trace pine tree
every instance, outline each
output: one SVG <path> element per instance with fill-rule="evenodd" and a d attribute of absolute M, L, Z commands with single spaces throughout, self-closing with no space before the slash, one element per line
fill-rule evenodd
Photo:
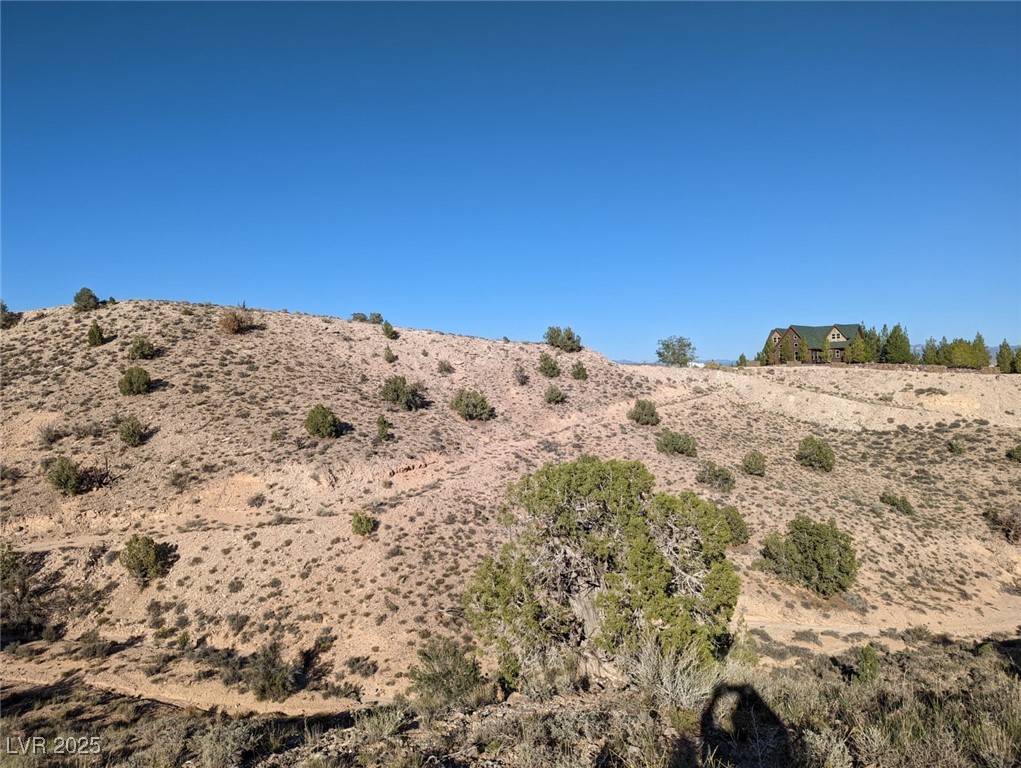
<path fill-rule="evenodd" d="M 922 363 L 926 365 L 939 365 L 939 358 L 937 345 L 934 338 L 930 337 L 925 343 L 922 354 Z"/>
<path fill-rule="evenodd" d="M 864 332 L 865 358 L 857 362 L 876 362 L 880 359 L 881 344 L 880 337 L 874 326 Z"/>
<path fill-rule="evenodd" d="M 1006 339 L 1004 339 L 998 349 L 996 361 L 997 366 L 1002 373 L 1011 373 L 1012 371 L 1015 355 Z"/>
<path fill-rule="evenodd" d="M 972 350 L 971 360 L 972 364 L 971 367 L 978 368 L 988 367 L 991 362 L 991 357 L 987 346 L 981 333 L 977 333 L 971 344 Z"/>
<path fill-rule="evenodd" d="M 783 338 L 780 348 L 779 359 L 781 363 L 787 363 L 794 359 L 793 351 L 790 336 Z"/>
<path fill-rule="evenodd" d="M 884 323 L 878 335 L 879 345 L 877 360 L 879 362 L 891 362 L 886 359 L 886 355 L 890 333 L 887 324 Z"/>
<path fill-rule="evenodd" d="M 761 353 L 761 357 L 760 361 L 762 365 L 771 365 L 775 364 L 775 356 L 776 352 L 775 345 L 771 337 L 767 339 L 767 340 Z"/>
<path fill-rule="evenodd" d="M 868 362 L 870 353 L 869 348 L 864 337 L 858 333 L 847 346 L 845 350 L 844 361 L 848 363 L 861 363 Z"/>
<path fill-rule="evenodd" d="M 1012 372 L 1021 374 L 1021 347 L 1019 347 L 1014 356 L 1012 366 Z"/>
<path fill-rule="evenodd" d="M 89 346 L 101 346 L 104 340 L 102 332 L 100 327 L 96 321 L 93 321 L 88 332 L 88 342 Z"/>
<path fill-rule="evenodd" d="M 831 344 L 829 334 L 826 334 L 823 339 L 821 351 L 821 360 L 824 364 L 832 361 L 833 357 Z"/>
<path fill-rule="evenodd" d="M 810 362 L 810 351 L 806 340 L 803 336 L 798 343 L 798 357 L 801 363 L 806 364 Z"/>
<path fill-rule="evenodd" d="M 911 350 L 910 340 L 905 329 L 904 330 L 900 324 L 896 324 L 887 336 L 884 346 L 882 357 L 884 362 L 898 364 L 908 363 L 913 362 L 914 357 Z"/>
<path fill-rule="evenodd" d="M 737 367 L 745 367 L 748 361 L 744 353 L 741 353 L 737 361 Z"/>

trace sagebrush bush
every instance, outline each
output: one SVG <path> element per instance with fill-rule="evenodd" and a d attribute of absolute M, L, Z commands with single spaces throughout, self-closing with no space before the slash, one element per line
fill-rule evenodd
<path fill-rule="evenodd" d="M 418 650 L 418 663 L 409 669 L 408 676 L 410 682 L 409 691 L 413 696 L 413 705 L 419 713 L 429 716 L 452 710 L 469 710 L 476 701 L 479 689 L 485 682 L 478 661 L 468 656 L 467 651 L 450 638 L 438 637 L 429 640 L 424 648 Z"/>
<path fill-rule="evenodd" d="M 494 410 L 488 403 L 486 399 L 479 391 L 459 389 L 451 403 L 451 408 L 466 420 L 474 420 L 487 421 L 494 417 Z"/>
<path fill-rule="evenodd" d="M 371 312 L 368 316 L 367 322 L 371 324 L 382 325 L 384 321 L 381 313 L 375 312 Z"/>
<path fill-rule="evenodd" d="M 818 523 L 799 513 L 789 524 L 787 535 L 782 535 L 775 531 L 768 533 L 763 542 L 763 567 L 788 582 L 806 587 L 826 597 L 845 591 L 853 585 L 858 566 L 855 552 L 850 535 L 838 529 L 832 519 L 827 523 Z"/>
<path fill-rule="evenodd" d="M 125 371 L 118 384 L 120 393 L 127 396 L 145 394 L 149 392 L 152 384 L 151 378 L 146 370 L 140 367 L 132 367 Z"/>
<path fill-rule="evenodd" d="M 164 576 L 169 570 L 172 564 L 171 548 L 164 544 L 159 544 L 151 537 L 133 534 L 119 555 L 118 560 L 125 569 L 143 586 L 153 580 Z"/>
<path fill-rule="evenodd" d="M 579 361 L 574 364 L 570 373 L 571 377 L 576 380 L 587 380 L 588 376 L 587 370 L 583 364 Z"/>
<path fill-rule="evenodd" d="M 567 401 L 567 395 L 554 384 L 550 384 L 544 392 L 544 399 L 547 404 L 561 404 Z"/>
<path fill-rule="evenodd" d="M 244 679 L 258 701 L 268 700 L 279 702 L 286 700 L 296 689 L 296 666 L 285 662 L 282 657 L 282 646 L 279 640 L 273 640 L 249 657 L 244 672 Z"/>
<path fill-rule="evenodd" d="M 378 520 L 371 516 L 358 511 L 352 514 L 352 529 L 355 534 L 362 536 L 368 535 L 375 531 L 378 525 Z"/>
<path fill-rule="evenodd" d="M 660 422 L 660 418 L 653 402 L 649 400 L 637 399 L 633 408 L 627 412 L 627 417 L 639 425 L 648 426 L 655 426 Z"/>
<path fill-rule="evenodd" d="M 404 376 L 391 376 L 385 382 L 380 393 L 381 399 L 399 406 L 406 410 L 415 410 L 425 407 L 425 400 L 420 383 L 408 384 Z"/>
<path fill-rule="evenodd" d="M 552 378 L 559 377 L 561 373 L 559 366 L 554 358 L 544 351 L 540 355 L 538 369 L 541 374 L 548 378 Z"/>
<path fill-rule="evenodd" d="M 662 432 L 657 439 L 656 447 L 658 451 L 670 455 L 679 454 L 691 457 L 697 457 L 697 447 L 695 439 L 690 434 L 674 432 L 668 429 Z"/>
<path fill-rule="evenodd" d="M 721 508 L 720 513 L 725 520 L 730 531 L 730 539 L 732 544 L 743 544 L 749 542 L 749 530 L 746 522 L 736 507 L 729 505 Z"/>
<path fill-rule="evenodd" d="M 516 363 L 513 372 L 513 376 L 516 383 L 521 386 L 528 384 L 530 378 L 524 367 L 521 363 Z"/>
<path fill-rule="evenodd" d="M 397 332 L 389 321 L 383 321 L 382 324 L 382 332 L 385 337 L 391 340 L 395 340 L 399 337 L 399 333 Z"/>
<path fill-rule="evenodd" d="M 734 488 L 735 480 L 733 473 L 725 467 L 720 466 L 711 461 L 706 460 L 703 464 L 696 476 L 696 481 L 720 491 L 728 492 Z"/>
<path fill-rule="evenodd" d="M 234 335 L 243 334 L 251 328 L 252 324 L 252 319 L 250 314 L 245 308 L 229 308 L 221 316 L 219 322 L 219 326 L 222 331 L 229 335 Z"/>
<path fill-rule="evenodd" d="M 305 419 L 305 428 L 311 436 L 323 438 L 334 438 L 343 433 L 343 425 L 340 419 L 329 409 L 320 404 L 312 408 Z"/>
<path fill-rule="evenodd" d="M 795 458 L 804 466 L 829 472 L 833 469 L 835 461 L 834 452 L 827 442 L 813 436 L 806 436 L 799 445 Z"/>
<path fill-rule="evenodd" d="M 570 327 L 563 329 L 551 325 L 547 330 L 544 336 L 546 343 L 565 352 L 572 353 L 580 351 L 582 348 L 580 336 L 574 333 Z"/>
<path fill-rule="evenodd" d="M 138 447 L 143 441 L 145 433 L 145 428 L 139 419 L 133 415 L 129 415 L 118 422 L 118 433 L 121 440 L 127 445 L 131 447 Z"/>
<path fill-rule="evenodd" d="M 1021 543 L 1021 505 L 1016 505 L 1004 512 L 993 509 L 988 510 L 984 515 L 993 527 L 1004 535 L 1009 543 L 1016 544 Z"/>
<path fill-rule="evenodd" d="M 98 323 L 94 320 L 89 329 L 87 339 L 89 346 L 95 347 L 103 344 L 104 339 L 102 331 Z"/>
<path fill-rule="evenodd" d="M 156 357 L 157 351 L 155 347 L 147 337 L 143 335 L 135 336 L 128 350 L 128 358 L 132 360 L 143 359 L 151 359 Z"/>
<path fill-rule="evenodd" d="M 82 287 L 75 295 L 73 300 L 75 309 L 79 311 L 89 311 L 97 309 L 100 305 L 98 298 L 92 290 L 86 287 Z"/>
<path fill-rule="evenodd" d="M 1006 457 L 1010 460 L 1017 462 L 1021 462 L 1021 443 L 1009 449 L 1006 453 Z"/>
<path fill-rule="evenodd" d="M 383 414 L 379 414 L 376 421 L 377 431 L 377 439 L 382 442 L 391 439 L 392 437 L 390 430 L 393 425 L 389 422 Z"/>
<path fill-rule="evenodd" d="M 383 355 L 384 361 L 390 364 L 394 363 L 397 359 L 397 356 L 393 352 L 389 345 L 386 345 Z"/>
<path fill-rule="evenodd" d="M 64 495 L 69 496 L 78 494 L 82 489 L 82 478 L 80 470 L 77 464 L 67 457 L 59 456 L 46 468 L 45 475 L 46 479 L 59 491 Z"/>
<path fill-rule="evenodd" d="M 439 360 L 437 366 L 438 373 L 442 375 L 448 375 L 454 372 L 454 367 L 449 361 L 445 360 Z"/>
<path fill-rule="evenodd" d="M 914 510 L 909 500 L 903 496 L 898 496 L 891 491 L 887 490 L 880 495 L 880 501 L 885 504 L 905 514 L 910 515 L 914 514 Z"/>
<path fill-rule="evenodd" d="M 763 454 L 755 449 L 746 454 L 742 462 L 742 469 L 747 474 L 760 477 L 765 475 L 765 458 Z"/>

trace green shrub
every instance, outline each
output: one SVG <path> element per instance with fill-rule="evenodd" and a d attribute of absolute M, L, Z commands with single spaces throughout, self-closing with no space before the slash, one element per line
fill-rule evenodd
<path fill-rule="evenodd" d="M 35 640 L 42 635 L 45 640 L 48 611 L 43 599 L 43 591 L 38 589 L 34 576 L 36 569 L 19 553 L 6 542 L 0 545 L 0 609 L 3 620 L 3 638 L 6 643 Z"/>
<path fill-rule="evenodd" d="M 966 448 L 963 442 L 957 439 L 950 439 L 947 444 L 947 450 L 954 455 L 962 455 L 966 452 Z"/>
<path fill-rule="evenodd" d="M 765 475 L 765 458 L 763 454 L 755 449 L 746 454 L 742 462 L 742 469 L 747 474 L 761 477 Z"/>
<path fill-rule="evenodd" d="M 130 415 L 125 418 L 120 420 L 118 427 L 118 433 L 121 440 L 127 445 L 131 447 L 138 447 L 143 441 L 145 433 L 145 428 L 139 419 L 135 415 Z"/>
<path fill-rule="evenodd" d="M 806 436 L 801 442 L 795 457 L 803 466 L 822 470 L 828 472 L 833 469 L 835 461 L 834 452 L 826 441 L 812 436 Z"/>
<path fill-rule="evenodd" d="M 140 335 L 135 337 L 128 351 L 128 358 L 132 360 L 143 359 L 151 359 L 157 356 L 157 351 L 154 345 L 150 342 L 146 336 Z"/>
<path fill-rule="evenodd" d="M 227 309 L 220 318 L 219 322 L 219 326 L 222 331 L 229 335 L 236 335 L 243 334 L 251 328 L 252 324 L 252 319 L 250 313 L 242 307 Z"/>
<path fill-rule="evenodd" d="M 749 538 L 749 531 L 745 520 L 736 507 L 728 505 L 720 509 L 721 516 L 725 519 L 730 532 L 731 544 L 743 544 L 748 542 Z"/>
<path fill-rule="evenodd" d="M 382 324 L 382 332 L 385 337 L 389 339 L 394 340 L 399 337 L 399 333 L 397 332 L 389 321 L 384 321 Z"/>
<path fill-rule="evenodd" d="M 1009 449 L 1006 453 L 1006 457 L 1010 460 L 1017 462 L 1021 462 L 1021 443 Z"/>
<path fill-rule="evenodd" d="M 6 303 L 0 300 L 0 328 L 4 329 L 8 329 L 17 325 L 21 318 L 21 313 L 11 312 L 7 306 Z"/>
<path fill-rule="evenodd" d="M 879 677 L 880 665 L 879 657 L 871 644 L 867 644 L 858 650 L 858 662 L 853 674 L 853 679 L 857 682 L 863 684 L 868 684 L 876 681 Z"/>
<path fill-rule="evenodd" d="M 583 364 L 579 361 L 574 364 L 570 373 L 571 377 L 576 380 L 587 380 L 588 376 L 587 370 Z"/>
<path fill-rule="evenodd" d="M 720 466 L 711 461 L 705 461 L 696 476 L 696 481 L 720 491 L 728 492 L 734 488 L 735 480 L 733 473 L 725 467 Z"/>
<path fill-rule="evenodd" d="M 559 377 L 561 373 L 560 369 L 555 359 L 543 351 L 540 355 L 538 369 L 540 373 L 548 378 L 552 378 Z"/>
<path fill-rule="evenodd" d="M 103 344 L 104 339 L 102 331 L 98 323 L 94 320 L 89 329 L 87 339 L 89 346 L 95 347 Z"/>
<path fill-rule="evenodd" d="M 381 414 L 377 418 L 376 422 L 377 430 L 377 439 L 380 441 L 388 441 L 392 436 L 390 430 L 393 425 L 386 419 L 385 415 Z"/>
<path fill-rule="evenodd" d="M 368 317 L 368 323 L 378 325 L 382 325 L 384 321 L 382 315 L 377 312 L 371 312 Z"/>
<path fill-rule="evenodd" d="M 582 348 L 580 336 L 574 333 L 570 327 L 563 329 L 551 325 L 547 330 L 544 336 L 546 343 L 565 352 L 572 353 L 580 351 Z"/>
<path fill-rule="evenodd" d="M 339 418 L 329 409 L 320 404 L 312 408 L 305 419 L 305 428 L 311 436 L 323 438 L 334 438 L 343 433 L 343 425 Z"/>
<path fill-rule="evenodd" d="M 516 383 L 521 386 L 527 385 L 530 379 L 524 367 L 521 363 L 516 363 L 513 372 L 513 376 Z"/>
<path fill-rule="evenodd" d="M 134 534 L 128 541 L 118 558 L 122 566 L 143 586 L 152 580 L 162 577 L 168 572 L 172 564 L 172 550 L 167 544 L 159 544 L 151 537 Z"/>
<path fill-rule="evenodd" d="M 244 679 L 258 701 L 268 700 L 279 702 L 286 700 L 296 689 L 296 666 L 285 662 L 282 657 L 282 646 L 278 640 L 273 640 L 248 658 L 244 673 Z"/>
<path fill-rule="evenodd" d="M 554 384 L 550 384 L 544 392 L 544 399 L 547 404 L 561 404 L 567 401 L 567 395 Z"/>
<path fill-rule="evenodd" d="M 627 412 L 627 417 L 639 425 L 650 426 L 655 426 L 660 422 L 660 418 L 653 402 L 649 400 L 637 399 L 633 408 Z"/>
<path fill-rule="evenodd" d="M 364 323 L 368 321 L 367 314 L 360 312 L 354 312 L 351 316 L 351 320 L 355 322 L 360 322 Z"/>
<path fill-rule="evenodd" d="M 394 354 L 389 345 L 386 345 L 383 355 L 384 360 L 389 364 L 393 363 L 397 360 L 397 356 Z"/>
<path fill-rule="evenodd" d="M 409 385 L 404 376 L 392 376 L 386 380 L 380 394 L 381 398 L 385 401 L 397 405 L 406 410 L 415 410 L 425 407 L 425 399 L 421 391 L 422 385 L 418 383 Z"/>
<path fill-rule="evenodd" d="M 452 710 L 471 710 L 478 699 L 478 691 L 485 683 L 479 664 L 476 660 L 468 657 L 467 651 L 450 638 L 438 637 L 429 640 L 424 648 L 418 650 L 418 664 L 412 666 L 407 674 L 410 681 L 409 692 L 413 695 L 414 708 L 421 713 L 431 715 Z"/>
<path fill-rule="evenodd" d="M 450 405 L 454 410 L 466 420 L 474 420 L 487 421 L 494 417 L 494 409 L 490 407 L 485 397 L 479 391 L 459 389 Z"/>
<path fill-rule="evenodd" d="M 697 457 L 697 448 L 695 439 L 690 435 L 686 433 L 678 433 L 667 429 L 662 432 L 657 439 L 656 447 L 658 451 L 669 455 L 680 454 L 691 457 Z"/>
<path fill-rule="evenodd" d="M 817 523 L 803 515 L 798 515 L 788 526 L 788 533 L 784 536 L 775 531 L 766 535 L 763 544 L 763 567 L 790 583 L 804 586 L 823 596 L 829 596 L 846 590 L 853 585 L 857 569 L 857 561 L 851 538 L 847 533 L 840 531 L 832 520 L 827 523 Z"/>
<path fill-rule="evenodd" d="M 82 491 L 82 476 L 77 464 L 65 456 L 59 456 L 46 468 L 45 475 L 46 479 L 59 491 L 66 496 L 75 495 Z"/>
<path fill-rule="evenodd" d="M 880 496 L 880 501 L 885 504 L 905 514 L 910 515 L 914 514 L 914 508 L 906 497 L 895 495 L 892 491 L 886 490 Z"/>
<path fill-rule="evenodd" d="M 445 360 L 439 360 L 437 366 L 438 373 L 442 375 L 448 375 L 454 372 L 454 367 L 449 361 Z"/>
<path fill-rule="evenodd" d="M 376 530 L 379 521 L 375 518 L 369 515 L 359 512 L 355 512 L 352 517 L 352 529 L 354 533 L 361 536 L 365 536 L 370 534 Z"/>
<path fill-rule="evenodd" d="M 74 308 L 79 311 L 89 311 L 97 309 L 100 303 L 95 293 L 87 287 L 83 287 L 74 295 Z"/>
<path fill-rule="evenodd" d="M 510 504 L 522 511 L 520 533 L 493 558 L 487 558 L 473 577 L 463 601 L 465 614 L 478 636 L 498 653 L 502 677 L 512 683 L 527 660 L 550 650 L 568 650 L 587 643 L 618 659 L 649 639 L 666 649 L 681 649 L 693 645 L 705 659 L 727 644 L 729 623 L 741 584 L 724 552 L 732 540 L 728 521 L 717 507 L 688 491 L 678 496 L 652 492 L 654 479 L 641 462 L 605 461 L 584 457 L 568 464 L 549 464 L 511 487 Z M 565 550 L 574 554 L 566 559 L 555 555 Z"/>
<path fill-rule="evenodd" d="M 140 367 L 133 367 L 126 370 L 118 383 L 119 389 L 122 395 L 138 395 L 148 393 L 152 384 L 151 379 L 147 371 Z"/>

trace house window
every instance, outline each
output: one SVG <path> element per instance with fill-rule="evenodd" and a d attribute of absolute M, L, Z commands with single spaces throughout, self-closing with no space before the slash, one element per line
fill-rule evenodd
<path fill-rule="evenodd" d="M 833 356 L 835 360 L 839 360 L 841 357 L 841 351 L 839 350 L 833 350 Z"/>
<path fill-rule="evenodd" d="M 839 334 L 835 332 L 831 334 L 831 340 L 836 340 L 839 338 Z"/>

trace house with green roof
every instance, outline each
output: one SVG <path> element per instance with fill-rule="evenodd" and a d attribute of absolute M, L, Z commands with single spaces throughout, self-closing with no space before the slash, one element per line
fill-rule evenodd
<path fill-rule="evenodd" d="M 864 334 L 864 328 L 859 324 L 833 324 L 824 326 L 791 325 L 785 328 L 773 328 L 765 344 L 772 341 L 773 349 L 772 359 L 768 360 L 766 364 L 776 364 L 780 362 L 781 350 L 786 340 L 789 340 L 792 353 L 791 360 L 804 363 L 815 363 L 830 362 L 823 360 L 823 344 L 828 339 L 833 361 L 839 362 L 843 359 L 845 349 L 855 337 Z M 799 345 L 802 339 L 806 342 L 809 352 L 809 360 L 800 360 Z"/>

